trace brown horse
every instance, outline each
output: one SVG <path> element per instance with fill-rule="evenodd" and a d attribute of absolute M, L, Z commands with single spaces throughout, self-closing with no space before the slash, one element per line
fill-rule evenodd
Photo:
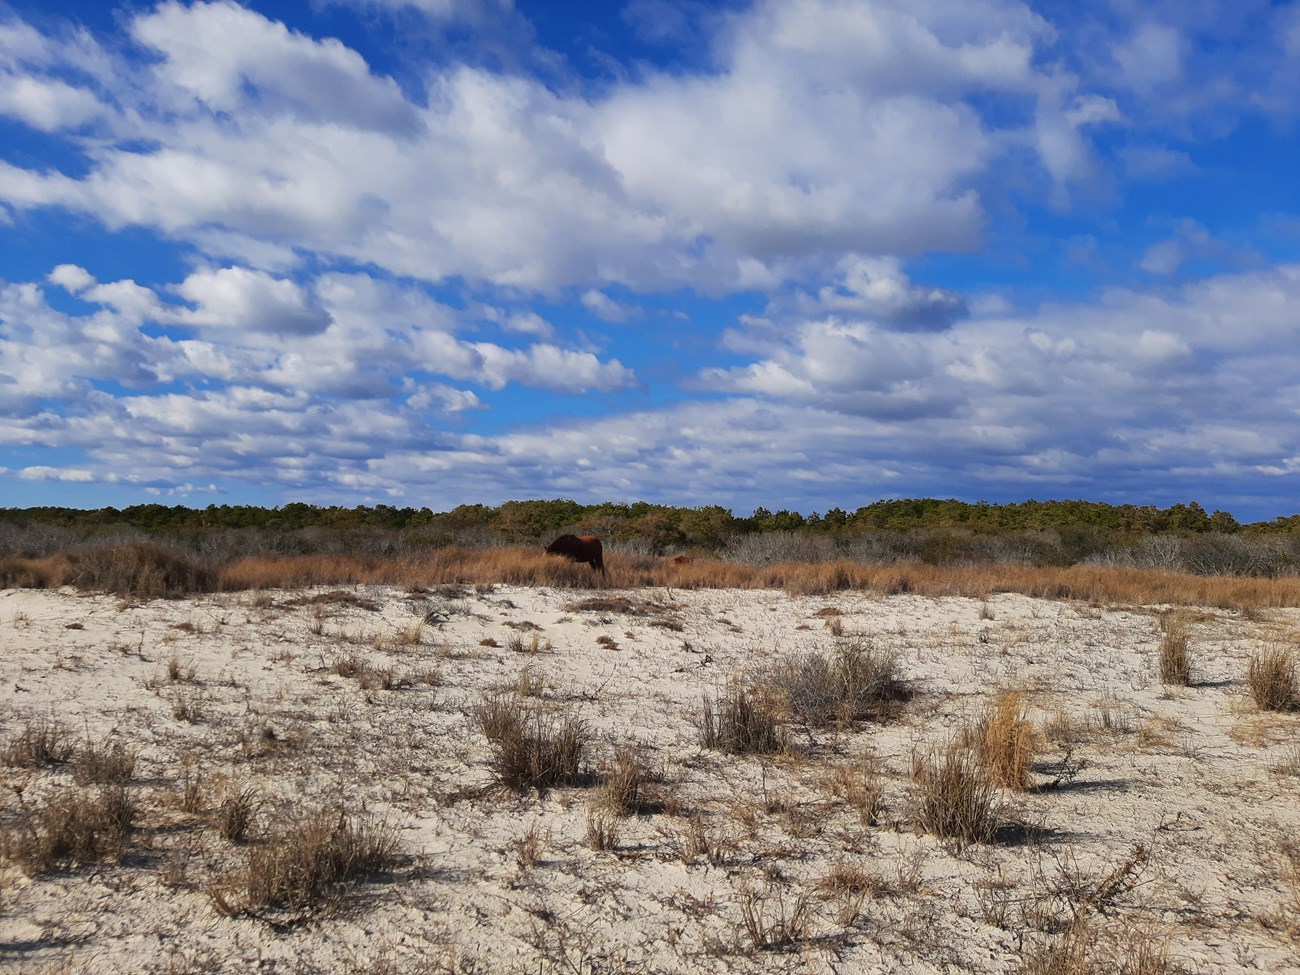
<path fill-rule="evenodd" d="M 576 536 L 572 534 L 565 534 L 554 540 L 546 549 L 547 554 L 561 555 L 576 563 L 589 563 L 593 569 L 605 573 L 601 540 L 593 535 Z"/>

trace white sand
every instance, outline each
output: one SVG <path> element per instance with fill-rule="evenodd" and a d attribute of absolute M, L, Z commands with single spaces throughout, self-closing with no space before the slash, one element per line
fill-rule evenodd
<path fill-rule="evenodd" d="M 0 741 L 8 742 L 35 718 L 56 717 L 75 739 L 120 740 L 140 752 L 133 790 L 143 810 L 127 859 L 30 878 L 10 865 L 0 877 L 0 970 L 11 972 L 957 972 L 1015 972 L 1022 950 L 1072 914 L 1071 903 L 1143 847 L 1151 851 L 1134 887 L 1108 899 L 1095 923 L 1100 941 L 1136 930 L 1169 941 L 1172 956 L 1198 972 L 1300 972 L 1300 877 L 1289 876 L 1281 844 L 1300 841 L 1300 776 L 1276 770 L 1296 758 L 1300 716 L 1260 714 L 1244 689 L 1247 658 L 1261 644 L 1300 636 L 1300 612 L 1200 613 L 1191 629 L 1194 687 L 1167 691 L 1155 676 L 1161 624 L 1156 612 L 1001 596 L 987 600 L 850 593 L 806 598 L 752 591 L 598 593 L 503 587 L 450 599 L 369 586 L 348 591 L 379 605 L 284 605 L 298 593 L 242 594 L 125 605 L 116 597 L 0 590 Z M 208 893 L 248 855 L 179 805 L 185 776 L 201 776 L 211 804 L 232 788 L 255 787 L 265 800 L 253 827 L 259 836 L 288 811 L 338 801 L 401 826 L 402 861 L 391 874 L 351 888 L 334 908 L 291 930 L 216 912 Z M 1036 826 L 1035 838 L 957 848 L 914 828 L 912 756 L 947 738 L 1004 686 L 1027 689 L 1035 723 L 1065 714 L 1086 732 L 1069 757 L 1085 766 L 1060 788 L 1002 795 L 1009 816 Z M 795 757 L 735 758 L 700 748 L 694 723 L 703 697 L 787 654 L 835 647 L 825 607 L 839 608 L 843 633 L 897 653 L 900 672 L 917 694 L 897 720 L 844 732 L 795 730 Z M 524 669 L 543 684 L 546 705 L 584 719 L 594 733 L 592 764 L 606 762 L 617 744 L 640 743 L 664 774 L 670 812 L 617 819 L 618 847 L 598 853 L 587 844 L 589 788 L 518 796 L 488 791 L 490 750 L 471 713 L 490 689 L 516 686 Z M 883 762 L 884 811 L 874 827 L 827 784 L 833 770 L 870 754 Z M 0 768 L 0 814 L 6 824 L 71 777 L 67 770 Z M 368 690 L 332 671 L 334 660 L 351 653 L 402 678 L 438 676 L 438 682 Z M 743 905 L 770 929 L 803 900 L 806 922 L 787 950 L 756 950 Z M 835 865 L 856 866 L 879 882 L 859 901 L 819 884 Z M 638 615 L 567 608 L 585 598 L 623 595 L 650 611 Z M 448 620 L 403 641 L 426 609 L 448 609 Z M 717 850 L 716 863 L 690 849 L 691 826 Z M 1060 763 L 1064 746 L 1041 740 L 1039 762 Z M 537 839 L 537 862 L 520 853 L 530 830 Z M 178 705 L 198 711 L 196 722 L 176 718 Z M 1033 780 L 1052 783 L 1049 764 Z"/>

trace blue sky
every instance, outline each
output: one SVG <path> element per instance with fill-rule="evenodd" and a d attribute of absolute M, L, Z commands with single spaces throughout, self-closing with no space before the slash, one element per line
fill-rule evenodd
<path fill-rule="evenodd" d="M 0 505 L 376 503 L 434 507 L 539 497 L 822 510 L 914 495 L 997 501 L 1067 498 L 1163 505 L 1193 500 L 1252 521 L 1300 511 L 1300 4 L 1263 2 L 1021 3 L 986 0 L 553 3 L 494 0 L 313 0 L 309 2 L 0 2 Z"/>

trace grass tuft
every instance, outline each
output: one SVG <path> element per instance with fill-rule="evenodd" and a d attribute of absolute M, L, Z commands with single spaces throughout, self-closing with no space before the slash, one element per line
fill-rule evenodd
<path fill-rule="evenodd" d="M 0 755 L 0 759 L 7 765 L 23 768 L 35 768 L 65 764 L 73 755 L 76 747 L 64 725 L 50 717 L 40 717 L 25 725 L 22 730 L 7 743 Z"/>
<path fill-rule="evenodd" d="M 547 713 L 540 704 L 528 704 L 513 695 L 499 694 L 485 700 L 476 710 L 474 715 L 478 725 L 492 747 L 491 771 L 500 786 L 519 792 L 535 789 L 542 791 L 552 787 L 585 784 L 589 776 L 582 761 L 590 739 L 586 725 L 576 717 Z"/>
<path fill-rule="evenodd" d="M 1163 623 L 1163 635 L 1159 650 L 1159 670 L 1162 683 L 1175 686 L 1187 686 L 1190 681 L 1190 659 L 1188 645 L 1190 623 L 1186 613 L 1174 612 L 1165 617 Z"/>
<path fill-rule="evenodd" d="M 919 762 L 914 777 L 919 787 L 915 808 L 915 818 L 925 832 L 956 841 L 960 845 L 975 842 L 989 842 L 995 834 L 998 822 L 995 804 L 995 789 L 992 778 L 973 750 L 954 739 L 946 748 L 933 750 Z"/>
<path fill-rule="evenodd" d="M 696 721 L 701 745 L 730 754 L 764 754 L 785 750 L 788 738 L 780 724 L 778 710 L 769 696 L 757 690 L 753 691 L 738 685 L 719 695 L 713 702 L 705 696 Z"/>
<path fill-rule="evenodd" d="M 314 909 L 349 882 L 363 880 L 391 869 L 396 862 L 398 830 L 389 824 L 349 814 L 344 808 L 329 807 L 299 815 L 249 852 L 247 866 L 210 892 L 213 903 L 219 912 L 231 916 L 273 909 L 300 913 Z"/>
<path fill-rule="evenodd" d="M 38 806 L 20 805 L 19 816 L 0 833 L 0 852 L 29 874 L 48 873 L 60 868 L 95 863 L 119 861 L 126 850 L 138 810 L 128 790 L 120 785 L 104 786 L 94 793 L 76 789 L 59 790 Z"/>
<path fill-rule="evenodd" d="M 1017 691 L 1001 691 L 977 725 L 974 737 L 977 752 L 981 763 L 988 772 L 994 785 L 1017 790 L 1026 790 L 1029 785 L 1029 775 L 1033 760 L 1035 731 L 1033 725 L 1026 716 L 1023 694 Z"/>
<path fill-rule="evenodd" d="M 1265 710 L 1282 711 L 1296 710 L 1300 705 L 1300 690 L 1297 686 L 1295 650 L 1287 646 L 1271 645 L 1253 653 L 1248 666 L 1248 684 L 1253 698 L 1258 707 Z"/>

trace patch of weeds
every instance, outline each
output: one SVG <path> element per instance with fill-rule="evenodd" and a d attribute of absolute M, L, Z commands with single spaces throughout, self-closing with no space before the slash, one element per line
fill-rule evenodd
<path fill-rule="evenodd" d="M 1164 617 L 1162 624 L 1163 633 L 1158 655 L 1160 680 L 1163 684 L 1174 686 L 1187 686 L 1190 682 L 1190 666 L 1189 641 L 1190 619 L 1185 613 L 1173 612 Z"/>
<path fill-rule="evenodd" d="M 877 825 L 884 808 L 883 796 L 884 790 L 879 759 L 869 753 L 864 753 L 859 760 L 836 766 L 828 771 L 823 787 L 833 796 L 843 800 L 851 807 L 856 810 L 863 825 Z"/>
<path fill-rule="evenodd" d="M 896 657 L 859 641 L 840 644 L 830 657 L 814 653 L 788 658 L 777 665 L 767 680 L 784 694 L 791 712 L 797 720 L 814 727 L 864 720 L 881 720 L 895 713 L 898 704 L 908 698 L 907 688 L 898 677 Z"/>
<path fill-rule="evenodd" d="M 779 752 L 787 748 L 787 737 L 780 723 L 778 710 L 770 696 L 735 685 L 712 700 L 705 696 L 695 721 L 699 734 L 700 743 L 705 747 L 731 754 L 758 754 Z"/>
<path fill-rule="evenodd" d="M 183 687 L 176 690 L 171 696 L 172 711 L 173 717 L 177 720 L 192 724 L 200 722 L 207 714 L 207 697 L 201 689 Z"/>
<path fill-rule="evenodd" d="M 646 813 L 659 810 L 660 804 L 652 792 L 654 784 L 660 782 L 662 777 L 658 771 L 650 768 L 645 759 L 644 750 L 633 746 L 620 746 L 615 752 L 612 762 L 603 771 L 596 801 L 601 808 L 615 815 L 622 816 Z"/>
<path fill-rule="evenodd" d="M 220 835 L 229 842 L 241 844 L 246 841 L 255 815 L 261 804 L 259 792 L 253 786 L 228 791 L 216 811 L 215 824 Z"/>
<path fill-rule="evenodd" d="M 993 703 L 981 717 L 974 730 L 974 743 L 981 763 L 988 771 L 995 785 L 1016 790 L 1027 790 L 1034 754 L 1035 727 L 1027 718 L 1022 692 L 1004 691 L 997 694 Z"/>
<path fill-rule="evenodd" d="M 1300 688 L 1297 684 L 1296 663 L 1296 653 L 1291 647 L 1272 645 L 1255 652 L 1249 661 L 1247 680 L 1252 697 L 1259 708 L 1272 711 L 1288 711 L 1300 708 Z"/>
<path fill-rule="evenodd" d="M 691 863 L 701 858 L 712 866 L 719 866 L 725 863 L 728 857 L 737 847 L 737 841 L 720 831 L 710 830 L 700 815 L 691 815 L 687 817 L 686 827 L 679 837 L 679 855 L 684 863 Z"/>
<path fill-rule="evenodd" d="M 532 789 L 543 791 L 551 787 L 586 784 L 589 776 L 583 761 L 590 737 L 586 724 L 574 716 L 548 713 L 540 704 L 529 704 L 512 695 L 499 694 L 485 700 L 474 712 L 475 720 L 492 747 L 491 770 L 499 786 L 520 792 Z"/>
<path fill-rule="evenodd" d="M 247 865 L 229 876 L 209 893 L 217 912 L 230 916 L 257 916 L 267 910 L 290 912 L 290 921 L 304 919 L 339 891 L 343 884 L 364 880 L 391 870 L 396 863 L 399 831 L 388 823 L 349 813 L 345 808 L 328 807 L 298 815 L 265 840 L 249 849 Z"/>
<path fill-rule="evenodd" d="M 597 811 L 589 810 L 587 818 L 586 838 L 588 847 L 596 851 L 612 851 L 616 849 L 620 840 L 620 835 L 616 821 Z"/>
<path fill-rule="evenodd" d="M 1157 938 L 1148 931 L 1131 926 L 1111 937 L 1099 930 L 1092 917 L 1085 916 L 1078 919 L 1058 938 L 1030 948 L 1023 956 L 1016 975 L 1185 975 L 1189 970 L 1170 957 L 1168 941 Z"/>
<path fill-rule="evenodd" d="M 538 830 L 538 821 L 534 820 L 524 834 L 513 841 L 516 861 L 521 869 L 529 869 L 536 865 L 541 860 L 541 840 Z"/>
<path fill-rule="evenodd" d="M 1137 728 L 1135 710 L 1129 703 L 1120 699 L 1112 692 L 1105 692 L 1100 702 L 1092 708 L 1096 726 L 1113 736 L 1134 734 Z"/>
<path fill-rule="evenodd" d="M 0 851 L 28 874 L 48 873 L 59 868 L 93 863 L 118 862 L 125 852 L 139 810 L 126 787 L 114 784 L 89 792 L 78 789 L 64 789 L 54 793 L 37 806 L 29 806 L 21 798 L 18 819 L 0 832 Z"/>
<path fill-rule="evenodd" d="M 916 763 L 914 778 L 919 788 L 915 801 L 915 819 L 922 829 L 931 834 L 953 840 L 960 846 L 970 843 L 989 842 L 995 835 L 998 823 L 994 784 L 990 775 L 973 750 L 955 739 L 942 749 L 935 749 Z"/>
<path fill-rule="evenodd" d="M 741 910 L 744 929 L 753 948 L 762 951 L 791 951 L 799 949 L 810 941 L 813 913 L 810 898 L 804 892 L 787 901 L 785 894 L 778 889 L 774 894 L 770 886 L 766 894 L 751 890 L 741 893 Z"/>
<path fill-rule="evenodd" d="M 430 665 L 420 665 L 407 672 L 404 682 L 414 686 L 425 686 L 432 687 L 441 686 L 444 682 L 444 676 L 440 668 Z"/>
<path fill-rule="evenodd" d="M 282 605 L 287 607 L 339 605 L 344 606 L 350 606 L 369 611 L 377 611 L 381 609 L 380 604 L 373 600 L 345 590 L 331 590 L 326 592 L 312 595 L 295 597 L 284 601 Z"/>
<path fill-rule="evenodd" d="M 1300 777 L 1300 745 L 1294 745 L 1284 752 L 1280 758 L 1270 766 L 1270 770 L 1278 775 Z"/>
<path fill-rule="evenodd" d="M 7 765 L 24 768 L 34 768 L 65 764 L 72 756 L 77 748 L 63 724 L 49 717 L 39 717 L 28 723 L 5 746 L 0 755 L 0 759 Z"/>
<path fill-rule="evenodd" d="M 94 784 L 125 785 L 134 775 L 138 754 L 118 741 L 98 743 L 89 739 L 78 748 L 72 762 L 73 781 L 80 785 Z"/>

